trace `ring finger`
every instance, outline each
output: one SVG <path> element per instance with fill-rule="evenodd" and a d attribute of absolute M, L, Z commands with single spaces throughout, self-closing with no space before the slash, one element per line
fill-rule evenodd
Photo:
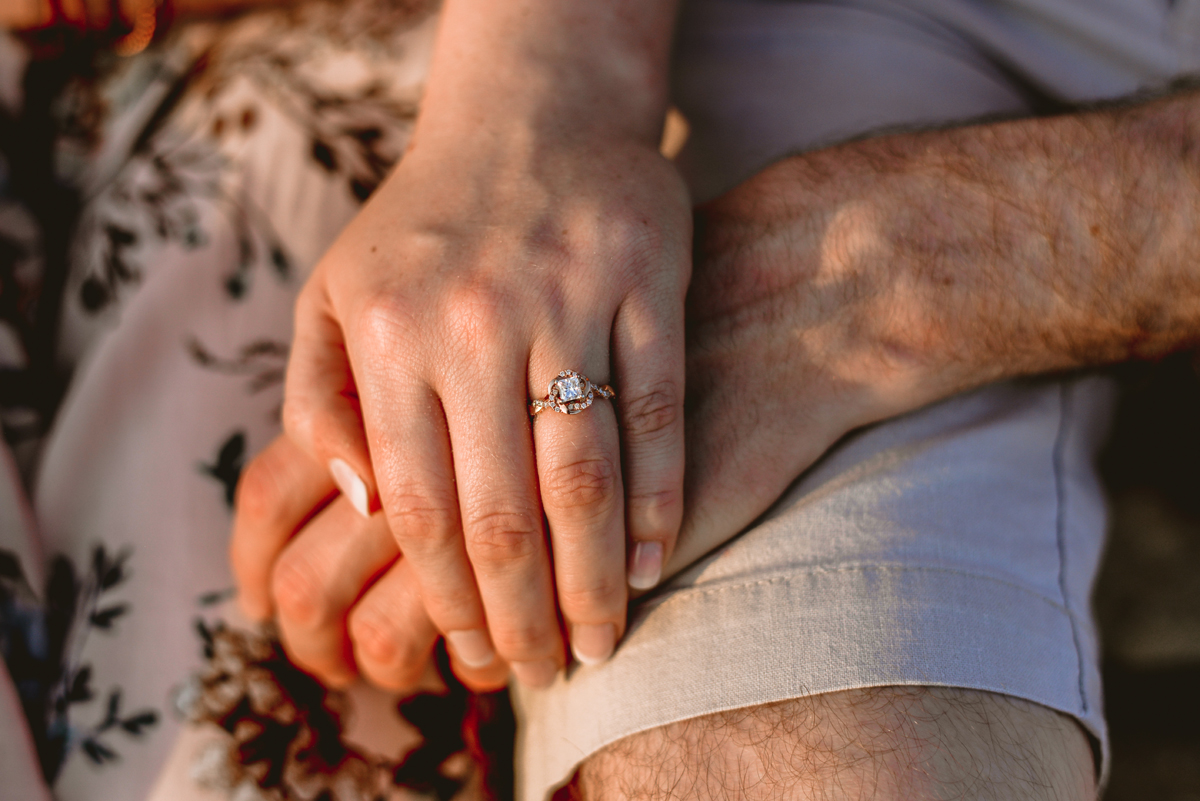
<path fill-rule="evenodd" d="M 555 408 L 541 410 L 534 418 L 534 441 L 541 498 L 550 533 L 559 605 L 566 623 L 573 655 L 583 664 L 596 664 L 609 658 L 624 629 L 626 603 L 624 499 L 617 421 L 611 401 L 604 398 L 603 382 L 590 383 L 588 376 L 607 377 L 606 357 L 598 356 L 587 359 L 587 375 L 566 367 L 570 358 L 557 351 L 536 354 L 531 359 L 531 378 L 536 381 L 551 378 L 549 397 L 556 400 Z"/>

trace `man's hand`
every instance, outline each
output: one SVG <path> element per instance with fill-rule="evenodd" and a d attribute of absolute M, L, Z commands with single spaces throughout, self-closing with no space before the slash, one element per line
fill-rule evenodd
<path fill-rule="evenodd" d="M 325 467 L 311 459 L 283 435 L 256 456 L 245 469 L 237 489 L 237 514 L 229 552 L 242 606 L 251 610 L 272 609 L 285 646 L 293 662 L 332 686 L 344 686 L 360 675 L 384 689 L 407 690 L 419 684 L 439 634 L 425 611 L 411 562 L 400 555 L 381 512 L 363 519 L 336 490 Z M 483 668 L 468 666 L 451 653 L 455 674 L 475 690 L 497 689 L 507 682 L 507 666 L 497 660 Z"/>
<path fill-rule="evenodd" d="M 346 497 L 364 515 L 380 509 L 419 582 L 428 613 L 459 659 L 482 669 L 499 655 L 525 684 L 546 685 L 565 662 L 561 622 L 577 658 L 590 663 L 606 659 L 624 631 L 627 588 L 656 582 L 683 517 L 683 306 L 690 269 L 691 213 L 683 182 L 657 149 L 665 109 L 666 71 L 674 2 L 638 0 L 450 0 L 443 10 L 428 86 L 409 152 L 314 270 L 297 303 L 296 330 L 285 395 L 284 426 L 290 438 L 318 463 L 327 464 Z M 530 426 L 527 401 L 543 396 L 550 381 L 567 368 L 618 388 L 616 405 L 599 399 L 579 416 L 545 412 Z"/>
<path fill-rule="evenodd" d="M 686 519 L 668 575 L 728 540 L 768 508 L 796 477 L 847 432 L 995 380 L 1162 355 L 1200 342 L 1200 154 L 1200 95 L 1192 93 L 1130 107 L 865 140 L 783 160 L 698 211 L 696 267 L 688 301 Z"/>

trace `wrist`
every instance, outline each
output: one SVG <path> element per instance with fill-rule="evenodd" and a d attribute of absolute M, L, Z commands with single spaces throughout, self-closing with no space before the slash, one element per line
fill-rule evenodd
<path fill-rule="evenodd" d="M 500 4 L 492 0 L 450 0 L 445 4 L 417 133 L 468 128 L 477 136 L 508 127 L 546 138 L 582 136 L 591 139 L 632 139 L 656 147 L 667 105 L 669 47 L 677 0 L 514 0 Z"/>

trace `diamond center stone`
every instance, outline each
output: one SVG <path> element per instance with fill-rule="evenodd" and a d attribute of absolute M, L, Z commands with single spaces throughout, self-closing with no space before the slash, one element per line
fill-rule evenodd
<path fill-rule="evenodd" d="M 554 381 L 558 388 L 558 393 L 561 400 L 568 402 L 578 400 L 584 397 L 585 393 L 585 385 L 578 376 L 572 376 L 568 377 L 560 378 Z"/>

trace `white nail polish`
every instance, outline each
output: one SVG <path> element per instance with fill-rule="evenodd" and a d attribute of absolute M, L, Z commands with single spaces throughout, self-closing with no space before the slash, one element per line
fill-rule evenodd
<path fill-rule="evenodd" d="M 467 666 L 473 668 L 480 668 L 485 667 L 493 662 L 495 655 L 487 635 L 483 630 L 461 630 L 447 632 L 445 636 L 457 657 Z"/>
<path fill-rule="evenodd" d="M 644 590 L 652 588 L 658 584 L 661 577 L 663 562 L 663 545 L 658 542 L 639 542 L 635 546 L 629 562 L 628 583 L 633 589 Z"/>
<path fill-rule="evenodd" d="M 352 505 L 364 518 L 369 516 L 367 490 L 364 482 L 347 462 L 339 458 L 332 458 L 329 463 L 329 469 L 333 479 L 342 493 Z"/>

